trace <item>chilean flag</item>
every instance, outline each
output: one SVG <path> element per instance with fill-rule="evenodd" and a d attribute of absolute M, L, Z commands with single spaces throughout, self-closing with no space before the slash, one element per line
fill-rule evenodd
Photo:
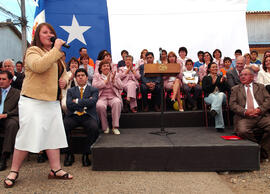
<path fill-rule="evenodd" d="M 95 60 L 99 52 L 104 49 L 112 52 L 113 60 L 115 63 L 121 59 L 120 52 L 125 48 L 135 59 L 139 59 L 141 50 L 146 49 L 153 52 L 157 58 L 160 48 L 178 53 L 178 47 L 185 46 L 188 50 L 188 57 L 197 60 L 197 52 L 200 50 L 212 52 L 217 48 L 221 50 L 224 56 L 234 57 L 234 50 L 240 49 L 244 52 L 249 52 L 248 39 L 246 25 L 246 14 L 247 0 L 158 0 L 82 0 L 78 1 L 72 0 L 35 0 L 37 5 L 33 30 L 34 31 L 38 23 L 46 21 L 52 25 L 56 31 L 58 37 L 66 41 L 72 47 L 68 49 L 63 48 L 67 55 L 67 61 L 73 56 L 78 57 L 80 47 L 87 47 L 89 56 Z"/>

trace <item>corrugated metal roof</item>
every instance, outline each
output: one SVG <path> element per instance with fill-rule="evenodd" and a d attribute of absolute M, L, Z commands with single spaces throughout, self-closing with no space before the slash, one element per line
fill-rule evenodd
<path fill-rule="evenodd" d="M 270 14 L 270 11 L 247 11 L 246 14 Z"/>

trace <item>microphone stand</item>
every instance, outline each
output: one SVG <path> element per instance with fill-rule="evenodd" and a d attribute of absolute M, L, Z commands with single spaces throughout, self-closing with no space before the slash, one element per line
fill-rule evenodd
<path fill-rule="evenodd" d="M 150 134 L 156 135 L 165 136 L 173 134 L 177 134 L 174 132 L 169 132 L 165 130 L 164 125 L 164 84 L 163 79 L 161 74 L 161 113 L 160 117 L 161 121 L 161 127 L 160 131 L 154 132 L 150 132 Z M 161 57 L 162 55 L 162 48 L 159 48 L 160 54 L 160 59 L 162 65 Z"/>

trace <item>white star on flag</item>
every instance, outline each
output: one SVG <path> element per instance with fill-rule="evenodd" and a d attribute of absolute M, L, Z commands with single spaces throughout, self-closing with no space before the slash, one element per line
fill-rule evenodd
<path fill-rule="evenodd" d="M 91 28 L 91 26 L 80 26 L 75 16 L 76 15 L 73 15 L 72 24 L 71 26 L 59 26 L 69 33 L 68 40 L 67 39 L 67 44 L 68 44 L 74 40 L 77 39 L 81 42 L 86 45 L 86 44 L 83 34 L 84 32 Z"/>

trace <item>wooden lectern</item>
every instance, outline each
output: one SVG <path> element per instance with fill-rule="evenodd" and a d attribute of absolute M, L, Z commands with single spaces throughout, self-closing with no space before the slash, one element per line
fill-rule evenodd
<path fill-rule="evenodd" d="M 166 64 L 144 64 L 144 76 L 147 77 L 154 77 L 173 76 L 177 76 L 180 72 L 180 64 L 174 63 L 170 63 Z M 164 103 L 163 105 L 164 99 L 164 86 L 163 79 L 161 79 L 161 130 L 157 132 L 152 132 L 149 134 L 162 135 L 167 135 L 174 134 L 176 133 L 172 132 L 165 131 L 164 126 Z"/>

